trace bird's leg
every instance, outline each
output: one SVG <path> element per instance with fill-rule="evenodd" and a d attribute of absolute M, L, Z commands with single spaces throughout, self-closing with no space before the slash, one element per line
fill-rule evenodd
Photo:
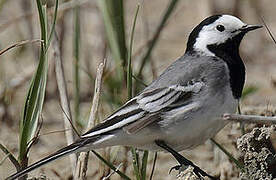
<path fill-rule="evenodd" d="M 159 140 L 156 140 L 155 143 L 160 147 L 167 151 L 173 155 L 180 165 L 175 166 L 171 168 L 170 172 L 174 169 L 179 170 L 183 165 L 186 166 L 191 166 L 194 168 L 194 172 L 200 179 L 203 175 L 204 177 L 206 176 L 213 180 L 217 180 L 220 178 L 216 178 L 208 174 L 197 166 L 191 161 L 187 159 L 170 147 L 163 141 Z"/>

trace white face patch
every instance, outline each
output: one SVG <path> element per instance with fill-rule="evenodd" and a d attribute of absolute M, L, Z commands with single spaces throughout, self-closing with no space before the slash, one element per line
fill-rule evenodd
<path fill-rule="evenodd" d="M 194 49 L 203 53 L 206 55 L 211 56 L 215 56 L 212 52 L 208 50 L 207 45 L 216 44 L 220 44 L 226 42 L 226 40 L 230 39 L 239 33 L 238 29 L 239 29 L 246 25 L 245 23 L 244 23 L 239 19 L 233 16 L 229 15 L 223 15 L 214 22 L 212 24 L 206 25 L 202 28 L 198 36 L 194 45 Z M 223 31 L 219 31 L 217 28 L 218 25 L 222 25 L 225 29 Z"/>

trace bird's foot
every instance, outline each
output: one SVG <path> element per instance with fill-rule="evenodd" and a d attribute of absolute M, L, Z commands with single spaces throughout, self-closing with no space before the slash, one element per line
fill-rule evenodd
<path fill-rule="evenodd" d="M 178 165 L 171 168 L 169 173 L 171 173 L 172 170 L 177 170 L 178 172 L 177 178 L 183 179 L 196 180 L 204 180 L 204 179 L 201 175 L 197 175 L 194 171 L 194 167 L 190 165 L 185 165 L 181 164 L 183 165 Z"/>
<path fill-rule="evenodd" d="M 179 172 L 179 173 L 186 170 L 189 166 L 183 165 L 184 164 L 180 165 L 177 165 L 173 167 L 169 170 L 169 174 L 170 174 L 172 170 L 180 171 Z"/>
<path fill-rule="evenodd" d="M 155 143 L 160 147 L 166 150 L 172 154 L 178 162 L 180 165 L 175 166 L 170 169 L 169 173 L 173 170 L 182 170 L 182 167 L 184 170 L 188 168 L 187 167 L 191 166 L 193 169 L 194 174 L 200 178 L 201 179 L 206 176 L 213 180 L 218 180 L 219 178 L 214 177 L 208 174 L 197 166 L 191 161 L 187 159 L 176 151 L 167 145 L 164 141 L 158 140 L 156 140 Z"/>
<path fill-rule="evenodd" d="M 182 177 L 186 176 L 191 177 L 191 176 L 198 177 L 195 179 L 200 179 L 200 180 L 207 176 L 209 178 L 213 180 L 219 180 L 219 178 L 211 176 L 195 165 L 194 164 L 192 165 L 188 165 L 180 164 L 175 166 L 170 169 L 169 173 L 171 173 L 172 170 L 177 170 L 179 174 L 177 175 Z"/>

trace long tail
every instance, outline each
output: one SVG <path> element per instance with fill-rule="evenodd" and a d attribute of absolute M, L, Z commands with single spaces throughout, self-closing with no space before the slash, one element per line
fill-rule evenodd
<path fill-rule="evenodd" d="M 96 140 L 93 138 L 88 138 L 84 139 L 80 139 L 74 143 L 65 147 L 50 155 L 44 158 L 33 164 L 32 164 L 26 168 L 21 170 L 6 178 L 6 180 L 13 180 L 22 176 L 30 172 L 35 169 L 40 167 L 50 162 L 60 158 L 67 155 L 71 154 L 75 152 L 86 145 L 86 144 L 91 143 L 91 140 Z"/>

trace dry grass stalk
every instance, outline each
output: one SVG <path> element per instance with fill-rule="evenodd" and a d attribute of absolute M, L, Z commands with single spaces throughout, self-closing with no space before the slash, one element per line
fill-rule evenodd
<path fill-rule="evenodd" d="M 270 117 L 255 115 L 247 115 L 231 114 L 224 114 L 223 117 L 224 120 L 240 122 L 248 123 L 252 123 L 267 124 L 276 124 L 276 117 Z"/>
<path fill-rule="evenodd" d="M 32 43 L 41 42 L 43 41 L 40 39 L 35 39 L 33 40 L 26 40 L 18 42 L 15 43 L 9 46 L 8 47 L 1 50 L 0 51 L 0 55 L 4 54 L 4 53 L 13 48 L 21 46 Z"/>
<path fill-rule="evenodd" d="M 96 123 L 96 114 L 98 109 L 100 93 L 101 93 L 101 88 L 103 75 L 104 69 L 106 63 L 106 59 L 104 59 L 103 62 L 100 63 L 97 70 L 97 74 L 96 78 L 95 83 L 94 95 L 91 108 L 90 114 L 87 126 L 87 130 L 88 130 L 93 127 Z M 87 168 L 88 158 L 89 152 L 81 152 L 79 156 L 76 167 L 76 170 L 74 174 L 74 179 L 79 180 L 83 180 L 86 178 L 86 174 Z"/>
<path fill-rule="evenodd" d="M 65 133 L 67 144 L 68 145 L 74 142 L 73 135 L 73 131 L 70 123 L 67 118 L 72 119 L 72 117 L 69 103 L 68 99 L 68 95 L 66 85 L 65 79 L 63 66 L 62 64 L 62 60 L 60 54 L 60 50 L 58 41 L 56 36 L 55 34 L 53 41 L 54 56 L 55 64 L 56 77 L 59 93 L 61 106 L 63 110 L 64 128 L 67 129 L 71 129 L 67 131 L 65 131 Z M 71 154 L 73 155 L 70 155 L 71 166 L 72 168 L 72 172 L 74 172 L 74 170 L 77 159 L 75 154 Z"/>

